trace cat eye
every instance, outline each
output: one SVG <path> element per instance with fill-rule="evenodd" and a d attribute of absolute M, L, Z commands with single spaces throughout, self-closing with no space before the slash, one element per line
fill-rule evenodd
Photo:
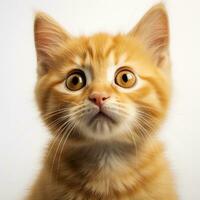
<path fill-rule="evenodd" d="M 133 73 L 131 69 L 124 67 L 122 68 L 121 68 L 116 72 L 115 79 L 115 83 L 121 87 L 126 88 L 130 88 L 134 86 L 136 82 L 136 77 L 134 73 Z"/>
<path fill-rule="evenodd" d="M 73 71 L 69 73 L 65 81 L 65 85 L 67 88 L 68 89 L 72 91 L 76 91 L 82 89 L 86 84 L 86 77 L 84 72 L 80 70 L 73 70 Z"/>

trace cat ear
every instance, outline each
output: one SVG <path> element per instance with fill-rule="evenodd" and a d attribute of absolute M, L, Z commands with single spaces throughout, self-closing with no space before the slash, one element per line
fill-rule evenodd
<path fill-rule="evenodd" d="M 38 12 L 35 17 L 34 27 L 35 43 L 36 50 L 37 54 L 38 68 L 38 74 L 41 75 L 45 74 L 48 70 L 52 66 L 59 51 L 59 50 L 65 43 L 70 37 L 61 27 L 58 23 L 57 23 L 51 18 L 45 14 L 41 12 Z"/>
<path fill-rule="evenodd" d="M 132 31 L 130 31 L 128 35 L 132 37 L 136 38 L 142 42 L 146 48 L 151 54 L 156 63 L 157 66 L 162 67 L 169 65 L 168 61 L 169 57 L 168 53 L 169 43 L 169 33 L 168 20 L 168 16 L 165 8 L 163 4 L 161 3 L 160 3 L 151 8 L 144 16 Z"/>

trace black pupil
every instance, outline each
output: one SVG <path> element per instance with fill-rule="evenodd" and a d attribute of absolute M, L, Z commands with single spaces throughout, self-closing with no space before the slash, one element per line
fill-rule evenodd
<path fill-rule="evenodd" d="M 79 77 L 78 76 L 74 76 L 72 79 L 72 81 L 73 85 L 77 85 L 79 82 Z"/>
<path fill-rule="evenodd" d="M 123 74 L 122 77 L 122 79 L 125 83 L 128 82 L 129 78 L 128 80 L 128 75 L 127 74 Z"/>

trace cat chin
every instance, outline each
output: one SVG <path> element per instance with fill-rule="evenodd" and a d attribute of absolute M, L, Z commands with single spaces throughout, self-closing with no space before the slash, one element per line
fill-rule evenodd
<path fill-rule="evenodd" d="M 122 122 L 117 124 L 113 124 L 113 123 L 108 121 L 108 120 L 99 119 L 95 122 L 94 122 L 88 126 L 87 124 L 81 124 L 79 128 L 79 132 L 84 136 L 88 138 L 89 138 L 97 140 L 107 140 L 118 137 L 118 136 L 123 135 L 123 134 L 125 131 L 126 133 L 125 128 Z"/>
<path fill-rule="evenodd" d="M 107 140 L 115 138 L 116 139 L 121 136 L 125 135 L 126 133 L 130 133 L 130 131 L 133 127 L 134 123 L 134 119 L 136 115 L 130 115 L 126 117 L 121 117 L 123 116 L 117 115 L 113 116 L 111 112 L 105 112 L 101 114 L 96 113 L 95 115 L 91 113 L 90 112 L 90 116 L 85 116 L 84 120 L 81 120 L 78 126 L 79 132 L 85 137 L 90 138 L 96 140 Z M 131 112 L 134 113 L 136 112 Z"/>

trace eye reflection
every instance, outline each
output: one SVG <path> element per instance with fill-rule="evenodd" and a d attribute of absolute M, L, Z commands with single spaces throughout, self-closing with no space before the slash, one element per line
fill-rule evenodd
<path fill-rule="evenodd" d="M 86 78 L 85 73 L 81 70 L 73 70 L 73 71 L 69 73 L 65 81 L 65 84 L 67 88 L 68 89 L 72 91 L 76 91 L 82 89 L 86 84 Z"/>
<path fill-rule="evenodd" d="M 126 88 L 130 88 L 134 86 L 136 82 L 136 78 L 135 74 L 131 71 L 132 70 L 124 67 L 123 67 L 121 68 L 120 68 L 117 72 L 115 76 L 115 83 L 121 87 Z"/>

